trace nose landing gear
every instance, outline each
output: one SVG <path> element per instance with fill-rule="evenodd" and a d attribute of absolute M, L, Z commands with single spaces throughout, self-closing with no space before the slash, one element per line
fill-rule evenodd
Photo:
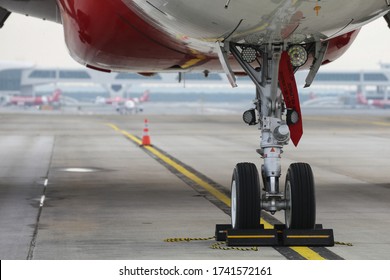
<path fill-rule="evenodd" d="M 302 123 L 297 90 L 290 60 L 286 60 L 287 52 L 282 44 L 258 46 L 246 46 L 230 43 L 230 51 L 256 86 L 256 98 L 254 102 L 255 108 L 244 113 L 243 120 L 250 125 L 254 125 L 258 123 L 261 134 L 260 147 L 257 151 L 262 157 L 261 175 L 264 191 L 261 195 L 259 175 L 256 166 L 252 163 L 238 163 L 233 172 L 231 188 L 231 214 L 232 224 L 225 228 L 226 236 L 229 245 L 235 246 L 240 245 L 289 245 L 334 246 L 333 230 L 322 230 L 319 225 L 315 225 L 315 197 L 313 173 L 310 166 L 306 163 L 292 163 L 287 172 L 284 192 L 280 190 L 279 182 L 281 175 L 281 156 L 283 152 L 283 147 L 289 143 L 290 138 L 296 146 L 302 134 Z M 277 225 L 275 229 L 266 229 L 259 223 L 261 210 L 273 213 L 285 210 L 285 225 Z M 246 54 L 250 48 L 257 53 L 257 59 L 249 58 Z M 261 63 L 257 60 L 258 56 L 262 59 Z M 251 65 L 257 63 L 257 68 Z M 221 232 L 221 226 L 217 227 Z"/>

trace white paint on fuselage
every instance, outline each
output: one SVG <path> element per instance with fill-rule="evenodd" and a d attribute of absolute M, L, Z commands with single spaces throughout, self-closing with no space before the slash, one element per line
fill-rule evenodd
<path fill-rule="evenodd" d="M 0 0 L 0 6 L 10 11 L 10 12 L 14 12 L 22 14 L 29 16 L 35 17 L 60 23 L 61 21 L 56 0 L 41 0 L 37 1 L 27 0 L 20 1 L 10 0 Z"/>
<path fill-rule="evenodd" d="M 271 0 L 265 1 L 243 0 L 232 0 L 228 9 L 225 9 L 226 0 L 147 0 L 121 0 L 129 5 L 135 1 L 145 18 L 157 25 L 196 50 L 214 52 L 214 41 L 221 40 L 229 36 L 229 40 L 237 42 L 246 42 L 258 44 L 269 42 L 279 42 L 300 43 L 304 41 L 312 41 L 334 37 L 353 30 L 387 13 L 389 8 L 384 0 L 353 0 L 349 1 L 327 0 L 318 1 L 314 0 Z M 239 27 L 235 30 L 241 20 Z"/>

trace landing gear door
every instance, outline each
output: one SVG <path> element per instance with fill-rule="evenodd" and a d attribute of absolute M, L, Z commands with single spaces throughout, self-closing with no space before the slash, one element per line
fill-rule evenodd
<path fill-rule="evenodd" d="M 0 7 L 0 28 L 2 28 L 5 22 L 8 18 L 11 13 L 11 12 L 8 11 Z"/>

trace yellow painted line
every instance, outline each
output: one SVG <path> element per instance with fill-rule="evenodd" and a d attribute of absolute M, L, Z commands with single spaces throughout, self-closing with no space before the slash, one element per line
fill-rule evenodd
<path fill-rule="evenodd" d="M 380 122 L 374 121 L 376 122 L 369 122 L 375 125 L 382 126 L 390 126 L 390 123 L 384 122 Z"/>
<path fill-rule="evenodd" d="M 143 148 L 145 148 L 151 152 L 156 156 L 171 166 L 191 180 L 201 186 L 205 189 L 211 194 L 221 201 L 226 205 L 229 207 L 231 206 L 231 199 L 227 196 L 215 188 L 214 187 L 183 167 L 166 156 L 162 154 L 151 146 L 146 146 Z M 265 220 L 261 219 L 261 222 L 264 226 L 264 228 L 269 229 L 273 229 L 273 226 Z"/>
<path fill-rule="evenodd" d="M 174 168 L 181 173 L 194 182 L 201 186 L 218 199 L 226 205 L 230 207 L 231 203 L 230 198 L 191 172 L 177 163 L 161 153 L 154 148 L 150 146 L 144 146 L 144 148 L 148 150 L 156 156 L 167 164 Z M 326 260 L 308 247 L 289 247 L 300 255 L 309 260 Z M 141 145 L 142 141 L 133 135 L 123 130 L 119 129 L 116 125 L 112 124 L 106 124 L 115 130 L 120 132 L 131 140 L 137 144 Z M 273 229 L 274 227 L 269 223 L 263 219 L 261 219 L 261 223 L 263 224 L 265 229 Z"/>
<path fill-rule="evenodd" d="M 123 130 L 120 130 L 120 132 L 134 142 L 139 145 L 142 145 L 142 141 L 136 137 L 129 133 Z"/>
<path fill-rule="evenodd" d="M 240 236 L 236 235 L 238 236 L 228 236 L 229 239 L 248 239 L 252 238 L 257 239 L 261 239 L 265 238 L 263 239 L 270 238 L 275 238 L 275 235 L 250 235 Z"/>
<path fill-rule="evenodd" d="M 218 199 L 230 207 L 230 198 L 197 176 L 196 175 L 180 165 L 161 153 L 154 148 L 150 146 L 145 146 L 144 148 L 148 150 L 156 156 L 172 167 L 174 168 L 181 173 L 194 182 L 201 186 Z"/>
<path fill-rule="evenodd" d="M 110 126 L 112 128 L 117 131 L 121 130 L 115 125 L 110 123 L 106 123 L 106 125 Z"/>
<path fill-rule="evenodd" d="M 320 255 L 314 251 L 307 247 L 305 247 L 291 246 L 290 248 L 308 260 L 327 260 Z"/>
<path fill-rule="evenodd" d="M 287 235 L 287 238 L 295 239 L 310 238 L 320 238 L 318 239 L 322 238 L 324 239 L 329 238 L 329 235 L 307 235 L 295 236 Z"/>
<path fill-rule="evenodd" d="M 230 198 L 197 176 L 196 175 L 161 153 L 151 146 L 144 146 L 144 148 L 169 165 L 194 182 L 201 186 L 218 199 L 230 207 Z M 123 130 L 118 129 L 121 133 L 137 144 L 141 145 L 143 142 L 133 135 Z M 116 126 L 109 124 L 109 126 L 115 129 Z"/>

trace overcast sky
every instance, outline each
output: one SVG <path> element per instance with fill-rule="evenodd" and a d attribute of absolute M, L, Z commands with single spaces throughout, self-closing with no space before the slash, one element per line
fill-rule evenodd
<path fill-rule="evenodd" d="M 71 67 L 79 67 L 79 65 L 71 59 L 65 46 L 62 29 L 61 25 L 15 14 L 13 13 L 0 31 L 0 60 L 13 61 L 25 61 L 34 63 L 40 66 Z M 362 29 L 355 42 L 345 55 L 337 61 L 321 68 L 329 70 L 354 70 L 375 69 L 379 69 L 379 62 L 390 63 L 390 30 L 387 26 L 385 20 L 381 18 L 369 24 Z"/>

